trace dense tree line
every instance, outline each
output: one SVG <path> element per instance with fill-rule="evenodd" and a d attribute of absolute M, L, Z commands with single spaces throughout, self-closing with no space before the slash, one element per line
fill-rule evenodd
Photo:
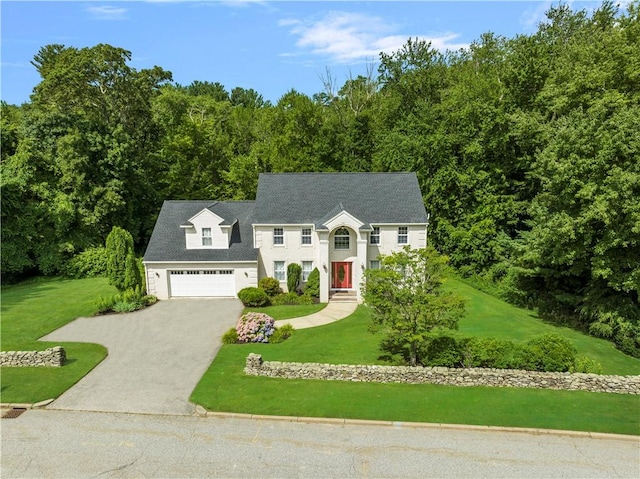
<path fill-rule="evenodd" d="M 622 350 L 638 355 L 640 305 L 640 5 L 636 0 L 621 12 L 609 1 L 593 12 L 573 11 L 566 5 L 553 6 L 534 34 L 505 38 L 487 32 L 464 51 L 441 53 L 420 40 L 409 40 L 398 52 L 381 54 L 378 72 L 349 79 L 340 87 L 328 71 L 320 92 L 311 98 L 292 89 L 273 105 L 255 91 L 235 87 L 230 93 L 219 83 L 195 82 L 187 86 L 173 84 L 170 73 L 158 67 L 137 71 L 129 66 L 130 52 L 107 45 L 79 49 L 57 45 L 44 46 L 32 62 L 42 78 L 29 103 L 19 106 L 2 104 L 2 277 L 62 273 L 69 258 L 88 247 L 100 245 L 114 225 L 130 231 L 139 250 L 143 249 L 163 199 L 253 199 L 259 172 L 314 171 L 416 171 L 431 218 L 429 241 L 464 275 L 489 285 L 514 302 L 537 307 L 543 315 L 570 322 L 599 336 L 613 339 Z"/>

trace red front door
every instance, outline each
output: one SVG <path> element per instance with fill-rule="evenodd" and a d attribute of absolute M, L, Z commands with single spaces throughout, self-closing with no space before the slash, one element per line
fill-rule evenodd
<path fill-rule="evenodd" d="M 349 289 L 352 287 L 351 268 L 352 263 L 348 262 L 332 262 L 332 289 Z"/>

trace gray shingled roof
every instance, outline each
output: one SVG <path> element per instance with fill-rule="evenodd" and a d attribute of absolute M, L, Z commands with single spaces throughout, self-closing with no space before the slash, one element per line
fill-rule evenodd
<path fill-rule="evenodd" d="M 245 201 L 217 202 L 210 200 L 194 200 L 190 201 L 165 201 L 162 207 L 147 247 L 144 257 L 144 261 L 257 261 L 258 250 L 253 247 L 253 234 L 252 229 L 254 205 L 254 201 Z M 204 208 L 208 208 L 213 212 L 225 220 L 223 224 L 234 224 L 232 229 L 231 244 L 229 249 L 197 249 L 187 250 L 185 243 L 185 230 L 179 227 Z"/>
<path fill-rule="evenodd" d="M 261 174 L 259 178 L 254 222 L 258 224 L 316 224 L 320 221 L 326 221 L 330 212 L 337 213 L 343 209 L 366 224 L 391 223 L 427 223 L 427 215 L 415 173 L 283 173 L 279 174 Z"/>
<path fill-rule="evenodd" d="M 415 173 L 282 173 L 282 174 L 260 174 L 256 201 L 237 201 L 219 202 L 211 200 L 170 201 L 164 202 L 145 253 L 144 261 L 257 261 L 258 250 L 253 247 L 253 224 L 314 224 L 319 229 L 327 221 L 344 210 L 365 223 L 362 228 L 369 228 L 371 224 L 427 223 L 427 216 Z M 183 225 L 187 225 L 189 219 L 206 208 L 224 219 L 223 225 L 233 225 L 230 249 L 186 249 Z"/>

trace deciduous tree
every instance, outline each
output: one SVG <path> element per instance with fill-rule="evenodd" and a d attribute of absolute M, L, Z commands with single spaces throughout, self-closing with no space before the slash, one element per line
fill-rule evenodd
<path fill-rule="evenodd" d="M 374 330 L 381 329 L 385 334 L 385 345 L 405 350 L 410 364 L 414 366 L 420 362 L 420 348 L 425 345 L 429 338 L 429 334 L 436 328 L 457 329 L 457 324 L 464 311 L 464 300 L 456 294 L 442 289 L 447 269 L 447 258 L 438 254 L 432 247 L 412 250 L 406 246 L 402 251 L 381 257 L 381 269 L 366 269 L 362 293 L 364 301 L 372 309 L 373 325 Z"/>

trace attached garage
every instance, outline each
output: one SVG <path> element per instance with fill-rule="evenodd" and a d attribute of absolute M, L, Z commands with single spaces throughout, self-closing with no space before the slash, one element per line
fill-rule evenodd
<path fill-rule="evenodd" d="M 230 269 L 213 269 L 209 270 L 169 270 L 170 294 L 173 297 L 231 297 L 236 295 L 236 286 L 234 270 Z"/>

